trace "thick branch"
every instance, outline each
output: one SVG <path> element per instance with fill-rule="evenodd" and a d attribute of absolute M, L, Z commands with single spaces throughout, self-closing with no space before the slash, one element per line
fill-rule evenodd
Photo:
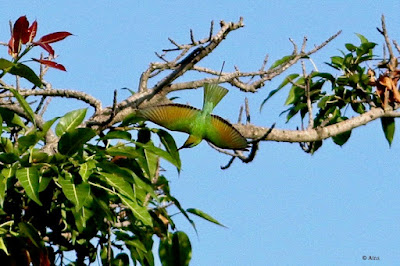
<path fill-rule="evenodd" d="M 392 111 L 385 111 L 381 108 L 374 108 L 363 114 L 335 124 L 327 126 L 304 130 L 293 130 L 273 129 L 270 133 L 264 140 L 282 142 L 311 142 L 323 140 L 351 130 L 366 124 L 381 117 L 400 117 L 400 112 Z M 235 126 L 246 138 L 255 139 L 262 137 L 270 128 L 261 127 L 250 124 L 245 125 L 239 124 L 235 124 Z"/>

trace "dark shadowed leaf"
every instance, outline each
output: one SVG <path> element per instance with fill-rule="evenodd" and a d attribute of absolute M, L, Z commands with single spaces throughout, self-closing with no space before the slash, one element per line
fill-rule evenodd
<path fill-rule="evenodd" d="M 131 141 L 132 137 L 132 136 L 129 132 L 123 131 L 110 131 L 101 139 L 121 139 L 129 141 Z"/>
<path fill-rule="evenodd" d="M 382 117 L 381 120 L 382 128 L 384 132 L 386 138 L 389 144 L 390 147 L 392 143 L 395 131 L 395 122 L 394 118 L 390 117 Z"/>
<path fill-rule="evenodd" d="M 333 136 L 332 138 L 335 144 L 339 145 L 340 146 L 344 145 L 347 142 L 351 135 L 351 131 L 346 131 L 348 132 L 345 132 L 336 136 Z"/>
<path fill-rule="evenodd" d="M 179 170 L 181 166 L 181 162 L 179 152 L 177 148 L 176 143 L 174 139 L 167 131 L 160 129 L 156 131 L 159 137 L 161 142 L 164 146 L 166 150 L 171 156 L 179 165 L 178 169 L 179 167 Z"/>
<path fill-rule="evenodd" d="M 300 75 L 295 73 L 293 74 L 288 75 L 278 87 L 277 89 L 271 91 L 267 97 L 267 98 L 262 101 L 260 108 L 260 112 L 262 109 L 264 104 L 275 94 L 290 82 L 294 82 L 294 79 L 298 77 Z"/>
<path fill-rule="evenodd" d="M 185 233 L 181 231 L 178 231 L 173 234 L 172 241 L 172 254 L 171 254 L 174 258 L 175 265 L 178 266 L 185 266 L 189 265 L 191 258 L 192 254 L 192 250 L 191 245 L 189 238 Z"/>
<path fill-rule="evenodd" d="M 43 246 L 43 243 L 39 235 L 37 230 L 31 224 L 23 222 L 20 222 L 18 225 L 20 233 L 24 236 L 30 239 L 35 246 L 39 248 Z"/>
<path fill-rule="evenodd" d="M 130 260 L 128 255 L 124 253 L 121 253 L 117 255 L 112 262 L 112 265 L 115 266 L 122 266 L 129 265 Z"/>
<path fill-rule="evenodd" d="M 61 154 L 68 155 L 72 155 L 82 148 L 84 144 L 94 137 L 96 135 L 95 131 L 89 128 L 78 128 L 73 130 L 62 135 L 59 141 L 58 145 L 58 149 Z"/>
<path fill-rule="evenodd" d="M 7 72 L 10 73 L 10 74 L 22 77 L 26 79 L 33 84 L 38 87 L 42 87 L 42 83 L 40 79 L 35 73 L 32 69 L 25 65 L 21 63 L 17 63 Z"/>

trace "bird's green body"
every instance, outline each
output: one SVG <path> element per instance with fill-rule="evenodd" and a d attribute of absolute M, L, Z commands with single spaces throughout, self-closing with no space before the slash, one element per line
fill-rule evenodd
<path fill-rule="evenodd" d="M 215 84 L 206 84 L 204 87 L 204 94 L 203 109 L 201 110 L 195 108 L 187 105 L 177 104 L 168 104 L 144 108 L 137 111 L 137 115 L 171 130 L 185 132 L 190 134 L 188 138 L 181 148 L 188 148 L 196 146 L 204 139 L 221 148 L 239 150 L 244 150 L 247 146 L 247 141 L 231 124 L 222 118 L 211 114 L 215 107 L 226 94 L 228 90 Z"/>

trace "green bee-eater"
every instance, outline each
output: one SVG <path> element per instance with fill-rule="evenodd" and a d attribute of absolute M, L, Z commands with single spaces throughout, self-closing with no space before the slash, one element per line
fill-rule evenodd
<path fill-rule="evenodd" d="M 205 84 L 204 89 L 204 94 L 203 109 L 200 110 L 190 106 L 181 104 L 166 104 L 144 108 L 137 111 L 137 115 L 153 122 L 170 130 L 184 132 L 190 134 L 188 138 L 181 148 L 190 148 L 197 145 L 204 139 L 218 147 L 226 149 L 241 150 L 245 150 L 248 144 L 246 139 L 226 120 L 218 116 L 211 114 L 212 111 L 222 98 L 227 94 L 228 90 L 216 84 Z"/>

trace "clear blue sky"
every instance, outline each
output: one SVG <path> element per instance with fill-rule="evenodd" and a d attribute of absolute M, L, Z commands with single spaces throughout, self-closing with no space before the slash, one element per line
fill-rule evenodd
<path fill-rule="evenodd" d="M 186 208 L 192 207 L 204 210 L 226 225 L 228 230 L 196 219 L 199 234 L 198 238 L 185 220 L 178 218 L 178 228 L 188 233 L 192 240 L 193 252 L 192 265 L 364 265 L 373 263 L 362 260 L 362 256 L 379 256 L 379 265 L 394 265 L 400 262 L 400 189 L 399 163 L 400 139 L 397 131 L 392 148 L 388 147 L 378 122 L 354 130 L 351 139 L 341 149 L 328 140 L 314 156 L 303 153 L 297 144 L 264 143 L 254 162 L 247 165 L 236 162 L 229 170 L 223 171 L 218 168 L 230 159 L 217 153 L 204 143 L 194 148 L 181 151 L 183 170 L 179 178 L 173 169 L 166 164 L 171 182 L 172 192 Z M 0 5 L 0 40 L 7 41 L 9 37 L 8 20 L 27 14 L 29 21 L 37 19 L 39 24 L 38 35 L 61 30 L 70 31 L 76 35 L 54 46 L 60 56 L 58 61 L 67 67 L 68 72 L 51 71 L 46 79 L 55 87 L 81 90 L 101 99 L 108 106 L 111 102 L 113 90 L 124 87 L 136 89 L 139 77 L 151 61 L 158 61 L 153 52 L 169 47 L 168 36 L 179 42 L 189 42 L 189 29 L 193 29 L 196 37 L 201 38 L 207 36 L 210 20 L 236 21 L 243 15 L 246 27 L 231 34 L 202 65 L 218 69 L 225 60 L 225 70 L 231 70 L 235 64 L 242 70 L 255 70 L 259 68 L 265 54 L 269 54 L 271 62 L 291 52 L 290 37 L 300 44 L 304 35 L 309 39 L 308 48 L 321 42 L 339 30 L 343 30 L 342 35 L 313 57 L 318 66 L 324 69 L 323 63 L 343 48 L 344 43 L 359 41 L 354 33 L 360 33 L 381 46 L 383 41 L 375 28 L 380 25 L 381 14 L 385 14 L 389 32 L 392 38 L 400 41 L 400 1 L 226 1 L 104 1 L 32 1 L 3 1 Z M 295 123 L 285 124 L 285 118 L 277 116 L 284 108 L 285 91 L 280 94 L 259 113 L 258 109 L 261 102 L 283 78 L 278 78 L 253 95 L 249 95 L 254 123 L 267 126 L 276 121 L 279 128 L 295 128 Z M 214 112 L 233 121 L 237 119 L 238 107 L 246 95 L 233 88 Z M 201 104 L 201 91 L 190 91 L 179 95 L 181 100 L 197 107 Z M 51 116 L 82 106 L 74 102 L 64 110 L 60 104 L 52 104 Z M 184 141 L 184 136 L 176 134 L 179 145 Z M 120 99 L 127 95 L 121 92 Z"/>

